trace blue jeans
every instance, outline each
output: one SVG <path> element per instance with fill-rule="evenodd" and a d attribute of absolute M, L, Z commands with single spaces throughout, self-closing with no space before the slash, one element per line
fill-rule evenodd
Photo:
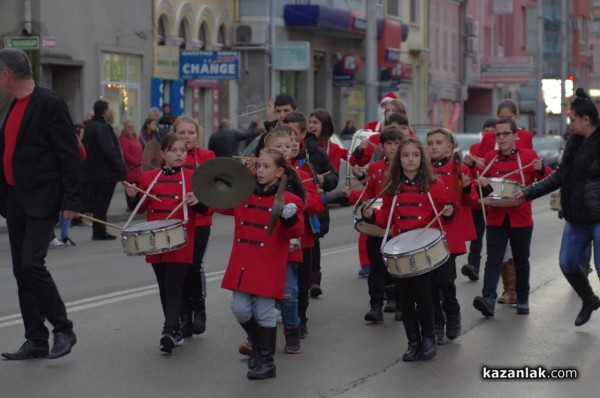
<path fill-rule="evenodd" d="M 61 238 L 63 239 L 68 237 L 71 221 L 69 220 L 64 219 L 62 211 L 61 210 L 59 217 L 59 223 Z"/>
<path fill-rule="evenodd" d="M 288 262 L 286 268 L 286 280 L 284 292 L 284 297 L 280 304 L 282 320 L 282 324 L 287 327 L 297 327 L 300 323 L 300 319 L 298 315 L 298 262 Z"/>
<path fill-rule="evenodd" d="M 567 221 L 564 228 L 559 256 L 559 263 L 561 270 L 565 273 L 572 273 L 578 271 L 585 251 L 591 242 L 593 242 L 593 249 L 594 261 L 597 273 L 600 275 L 600 223 L 584 225 L 573 224 Z"/>
<path fill-rule="evenodd" d="M 512 250 L 515 269 L 516 283 L 515 289 L 517 294 L 517 299 L 525 300 L 528 298 L 530 286 L 529 287 L 530 265 L 529 261 L 530 253 L 530 246 L 533 227 L 511 227 L 508 216 L 507 216 L 502 226 L 487 226 L 486 234 L 487 236 L 487 259 L 485 267 L 484 282 L 482 292 L 484 297 L 491 298 L 495 301 L 497 297 L 496 289 L 500 276 L 503 261 L 507 246 L 509 242 Z"/>

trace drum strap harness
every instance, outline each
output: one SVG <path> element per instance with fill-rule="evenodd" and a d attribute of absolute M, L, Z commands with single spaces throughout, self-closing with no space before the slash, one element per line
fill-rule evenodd
<path fill-rule="evenodd" d="M 517 151 L 516 155 L 518 167 L 520 170 L 519 174 L 520 174 L 522 181 L 524 187 L 526 185 L 522 165 L 522 163 L 518 152 Z M 491 167 L 498 157 L 498 155 L 496 155 L 486 167 L 481 174 L 481 176 L 484 176 L 485 174 Z"/>
<path fill-rule="evenodd" d="M 124 231 L 128 227 L 146 198 L 147 198 L 147 194 L 144 194 L 133 211 L 131 213 L 130 217 L 122 228 Z M 181 170 L 182 192 L 182 200 L 184 200 L 186 195 L 185 183 L 183 171 L 183 167 Z M 146 192 L 150 192 L 151 190 L 158 180 L 162 173 L 161 169 L 147 189 Z M 188 214 L 187 207 L 185 204 L 183 207 L 184 217 L 183 224 L 187 224 L 188 220 Z"/>
<path fill-rule="evenodd" d="M 394 195 L 391 208 L 385 233 L 382 242 L 380 249 L 382 252 L 384 246 L 387 241 L 388 234 L 391 226 L 391 221 L 393 217 L 394 209 L 395 208 L 398 195 Z M 435 215 L 438 219 L 438 222 L 440 227 L 440 231 L 443 231 L 443 227 L 439 217 L 438 218 L 438 213 L 430 193 L 431 192 L 427 191 L 427 196 L 429 200 Z"/>

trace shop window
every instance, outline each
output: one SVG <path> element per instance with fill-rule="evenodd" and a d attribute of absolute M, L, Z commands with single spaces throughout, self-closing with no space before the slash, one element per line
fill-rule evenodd
<path fill-rule="evenodd" d="M 275 80 L 275 94 L 286 93 L 291 95 L 297 98 L 297 72 L 291 71 L 276 71 Z"/>
<path fill-rule="evenodd" d="M 141 56 L 125 54 L 102 52 L 103 68 L 103 73 L 101 85 L 101 95 L 103 100 L 107 101 L 112 112 L 109 122 L 113 127 L 118 128 L 125 120 L 129 119 L 133 121 L 137 131 L 140 127 L 140 107 L 141 67 L 142 63 Z"/>
<path fill-rule="evenodd" d="M 420 0 L 411 0 L 410 3 L 410 21 L 412 24 L 416 24 L 420 25 L 421 24 L 420 17 L 420 6 L 421 8 Z"/>

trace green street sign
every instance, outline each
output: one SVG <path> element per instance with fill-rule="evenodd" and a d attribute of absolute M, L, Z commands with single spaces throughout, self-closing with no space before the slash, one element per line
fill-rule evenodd
<path fill-rule="evenodd" d="M 4 37 L 4 48 L 23 49 L 23 50 L 38 49 L 40 48 L 40 38 L 37 36 L 29 36 L 25 37 Z"/>

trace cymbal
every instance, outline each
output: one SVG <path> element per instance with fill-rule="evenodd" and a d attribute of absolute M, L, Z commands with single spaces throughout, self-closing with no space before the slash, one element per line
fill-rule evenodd
<path fill-rule="evenodd" d="M 229 209 L 237 206 L 243 203 L 252 195 L 255 185 L 254 175 L 242 164 L 238 161 L 230 158 L 219 157 L 208 161 L 200 165 L 194 172 L 192 179 L 192 189 L 195 195 L 201 202 L 209 207 L 217 209 Z"/>
<path fill-rule="evenodd" d="M 281 181 L 275 196 L 275 200 L 273 206 L 268 228 L 269 232 L 269 236 L 271 236 L 278 218 L 281 216 L 285 200 L 284 196 L 287 186 L 287 177 L 285 174 L 281 180 Z"/>

